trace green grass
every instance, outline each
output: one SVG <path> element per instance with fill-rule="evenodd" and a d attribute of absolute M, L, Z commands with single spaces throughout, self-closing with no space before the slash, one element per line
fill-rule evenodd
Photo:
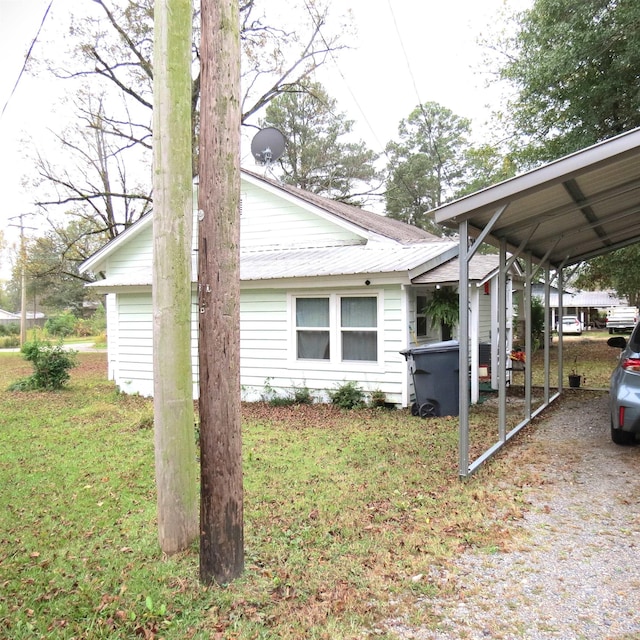
<path fill-rule="evenodd" d="M 105 378 L 106 354 L 81 353 L 68 389 L 57 393 L 7 392 L 8 383 L 31 372 L 17 353 L 0 353 L 0 610 L 0 638 L 111 639 L 136 638 L 339 639 L 388 636 L 371 631 L 387 617 L 401 614 L 417 597 L 433 597 L 456 586 L 433 578 L 433 567 L 445 567 L 458 551 L 471 548 L 495 552 L 511 544 L 511 521 L 521 516 L 520 487 L 527 482 L 519 462 L 501 454 L 469 480 L 461 483 L 457 475 L 457 418 L 418 419 L 407 411 L 365 410 L 344 412 L 329 406 L 270 407 L 262 403 L 243 405 L 243 441 L 245 500 L 245 572 L 240 579 L 225 587 L 204 587 L 198 583 L 198 548 L 168 558 L 161 555 L 157 541 L 151 400 L 120 395 Z M 494 413 L 479 406 L 471 412 L 476 447 L 494 442 Z"/>

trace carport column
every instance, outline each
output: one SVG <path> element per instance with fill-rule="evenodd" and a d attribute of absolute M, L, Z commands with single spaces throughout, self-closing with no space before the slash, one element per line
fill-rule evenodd
<path fill-rule="evenodd" d="M 469 472 L 469 345 L 468 341 L 469 331 L 469 318 L 468 265 L 468 224 L 466 219 L 459 224 L 459 356 L 459 473 L 461 477 L 466 477 Z"/>
<path fill-rule="evenodd" d="M 531 253 L 526 254 L 525 270 L 526 274 L 525 281 L 525 285 L 523 293 L 525 342 L 525 358 L 526 362 L 525 373 L 525 419 L 531 420 L 532 400 L 532 357 L 533 353 L 532 342 L 532 266 Z"/>
<path fill-rule="evenodd" d="M 563 334 L 562 327 L 563 305 L 564 281 L 564 271 L 562 265 L 558 271 L 558 318 L 557 322 L 558 328 L 558 379 L 558 391 L 562 393 L 563 383 Z"/>
<path fill-rule="evenodd" d="M 553 325 L 550 315 L 550 268 L 548 263 L 545 264 L 544 299 L 545 320 L 544 331 L 544 401 L 547 405 L 550 400 L 550 349 Z"/>
<path fill-rule="evenodd" d="M 507 335 L 507 273 L 506 250 L 506 241 L 503 237 L 500 242 L 499 255 L 498 296 L 498 334 L 497 338 L 498 352 L 498 389 L 499 409 L 498 420 L 499 442 L 505 442 L 506 436 L 506 370 L 508 362 L 507 346 L 508 342 Z"/>
<path fill-rule="evenodd" d="M 479 300 L 479 288 L 475 285 L 466 287 L 470 297 L 470 336 L 469 334 L 471 375 L 470 374 L 471 394 L 471 404 L 477 404 L 479 397 Z"/>

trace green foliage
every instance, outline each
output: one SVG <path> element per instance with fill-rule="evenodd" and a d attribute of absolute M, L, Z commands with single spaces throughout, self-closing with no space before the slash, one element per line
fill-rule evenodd
<path fill-rule="evenodd" d="M 75 333 L 76 327 L 78 320 L 76 316 L 70 312 L 66 311 L 58 315 L 48 318 L 45 324 L 45 329 L 49 335 L 64 338 Z"/>
<path fill-rule="evenodd" d="M 47 342 L 32 341 L 24 344 L 21 349 L 22 355 L 27 361 L 31 362 L 35 372 L 30 376 L 14 383 L 10 387 L 11 391 L 39 390 L 49 391 L 62 389 L 70 378 L 69 370 L 77 365 L 76 352 L 63 349 L 62 344 L 52 345 Z"/>
<path fill-rule="evenodd" d="M 640 3 L 629 0 L 614 2 L 610 0 L 535 0 L 532 8 L 519 16 L 520 22 L 517 36 L 502 47 L 508 54 L 500 71 L 501 77 L 511 82 L 518 93 L 509 105 L 507 113 L 516 134 L 526 141 L 524 158 L 529 162 L 552 160 L 640 125 L 640 93 L 637 88 L 640 59 Z"/>
<path fill-rule="evenodd" d="M 342 409 L 348 410 L 360 408 L 365 406 L 365 395 L 363 391 L 356 382 L 350 381 L 338 386 L 335 390 L 333 390 L 328 392 L 331 402 Z"/>
<path fill-rule="evenodd" d="M 609 0 L 535 0 L 532 7 L 518 16 L 518 30 L 513 40 L 502 43 L 506 61 L 498 71 L 501 78 L 511 82 L 517 94 L 508 106 L 505 117 L 517 139 L 517 156 L 524 167 L 555 159 L 640 126 L 640 92 L 638 88 L 638 70 L 640 66 L 640 3 L 632 0 L 613 1 Z M 637 264 L 640 250 L 632 245 L 591 261 L 582 270 L 577 285 L 584 288 L 613 289 L 632 304 L 640 303 L 640 275 L 628 265 Z"/>
<path fill-rule="evenodd" d="M 286 140 L 286 152 L 279 162 L 284 173 L 283 182 L 338 200 L 356 204 L 351 194 L 363 192 L 361 183 L 369 183 L 378 175 L 373 164 L 376 158 L 375 154 L 367 148 L 364 142 L 349 142 L 342 140 L 351 134 L 354 123 L 337 110 L 336 100 L 330 97 L 320 83 L 305 81 L 298 90 L 284 93 L 276 98 L 267 106 L 265 118 L 261 122 L 261 127 L 273 126 L 282 132 Z"/>
<path fill-rule="evenodd" d="M 576 283 L 578 287 L 589 289 L 611 289 L 616 291 L 619 296 L 627 298 L 631 306 L 638 306 L 640 302 L 640 274 L 637 269 L 630 266 L 639 264 L 640 258 L 640 244 L 636 244 L 593 259 L 581 267 Z"/>
<path fill-rule="evenodd" d="M 0 336 L 0 348 L 12 348 L 20 346 L 20 340 L 19 336 L 15 335 L 6 335 L 4 336 Z"/>
<path fill-rule="evenodd" d="M 282 406 L 305 405 L 310 405 L 314 403 L 315 399 L 308 387 L 294 387 L 283 396 L 278 396 L 272 388 L 269 395 L 268 403 L 274 407 Z"/>
<path fill-rule="evenodd" d="M 443 231 L 425 213 L 452 198 L 463 185 L 467 162 L 466 155 L 469 150 L 470 121 L 456 115 L 445 107 L 433 102 L 428 102 L 415 108 L 407 118 L 401 121 L 398 129 L 399 141 L 388 142 L 386 150 L 389 161 L 387 165 L 388 176 L 385 195 L 387 216 L 421 227 L 440 236 Z"/>
<path fill-rule="evenodd" d="M 15 336 L 20 334 L 20 322 L 12 322 L 7 324 L 3 323 L 0 324 L 0 336 Z"/>
<path fill-rule="evenodd" d="M 427 302 L 423 312 L 430 320 L 432 328 L 437 328 L 443 325 L 450 327 L 456 326 L 459 321 L 459 296 L 457 290 L 446 286 L 438 289 L 434 289 Z"/>
<path fill-rule="evenodd" d="M 383 408 L 387 406 L 387 401 L 386 394 L 382 390 L 376 389 L 371 392 L 369 399 L 369 403 L 371 407 L 378 408 Z"/>
<path fill-rule="evenodd" d="M 531 301 L 531 332 L 533 345 L 533 349 L 535 350 L 542 346 L 545 327 L 545 318 L 546 314 L 543 301 L 539 298 L 532 296 Z"/>

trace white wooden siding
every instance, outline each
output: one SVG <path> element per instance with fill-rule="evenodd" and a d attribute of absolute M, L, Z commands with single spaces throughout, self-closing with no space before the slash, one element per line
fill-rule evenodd
<path fill-rule="evenodd" d="M 142 271 L 149 272 L 152 264 L 153 245 L 152 234 L 152 225 L 148 225 L 147 227 L 116 251 L 108 258 L 107 265 L 107 272 L 110 278 L 138 271 Z"/>
<path fill-rule="evenodd" d="M 121 389 L 128 393 L 138 393 L 144 396 L 153 396 L 153 332 L 152 298 L 150 292 L 137 294 L 118 294 L 117 298 L 118 306 L 117 312 L 119 329 L 117 338 L 118 342 L 117 374 L 116 382 Z"/>
<path fill-rule="evenodd" d="M 117 294 L 112 293 L 105 296 L 105 307 L 108 333 L 107 338 L 108 379 L 111 380 L 116 380 L 118 369 L 118 350 L 119 338 L 118 307 Z"/>
<path fill-rule="evenodd" d="M 321 247 L 360 243 L 364 242 L 362 237 L 295 204 L 243 181 L 242 186 L 241 249 L 276 247 Z"/>
<path fill-rule="evenodd" d="M 401 403 L 404 377 L 407 373 L 404 359 L 399 353 L 404 340 L 401 297 L 403 293 L 398 285 L 374 291 L 370 289 L 340 290 L 341 295 L 378 295 L 381 302 L 381 312 L 378 322 L 380 345 L 377 363 L 303 362 L 295 360 L 295 348 L 293 312 L 290 304 L 296 295 L 288 296 L 286 291 L 243 290 L 241 297 L 241 377 L 243 400 L 259 400 L 270 389 L 278 395 L 284 396 L 296 388 L 307 387 L 318 399 L 326 401 L 328 396 L 327 392 L 346 382 L 354 381 L 366 392 L 381 390 L 386 393 L 388 402 Z M 336 291 L 314 290 L 314 296 L 328 295 Z"/>

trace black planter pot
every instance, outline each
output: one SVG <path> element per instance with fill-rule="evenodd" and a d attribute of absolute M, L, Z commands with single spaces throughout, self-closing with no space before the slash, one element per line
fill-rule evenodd
<path fill-rule="evenodd" d="M 574 388 L 579 388 L 581 383 L 581 376 L 576 374 L 571 374 L 568 376 L 569 382 L 569 387 Z"/>

